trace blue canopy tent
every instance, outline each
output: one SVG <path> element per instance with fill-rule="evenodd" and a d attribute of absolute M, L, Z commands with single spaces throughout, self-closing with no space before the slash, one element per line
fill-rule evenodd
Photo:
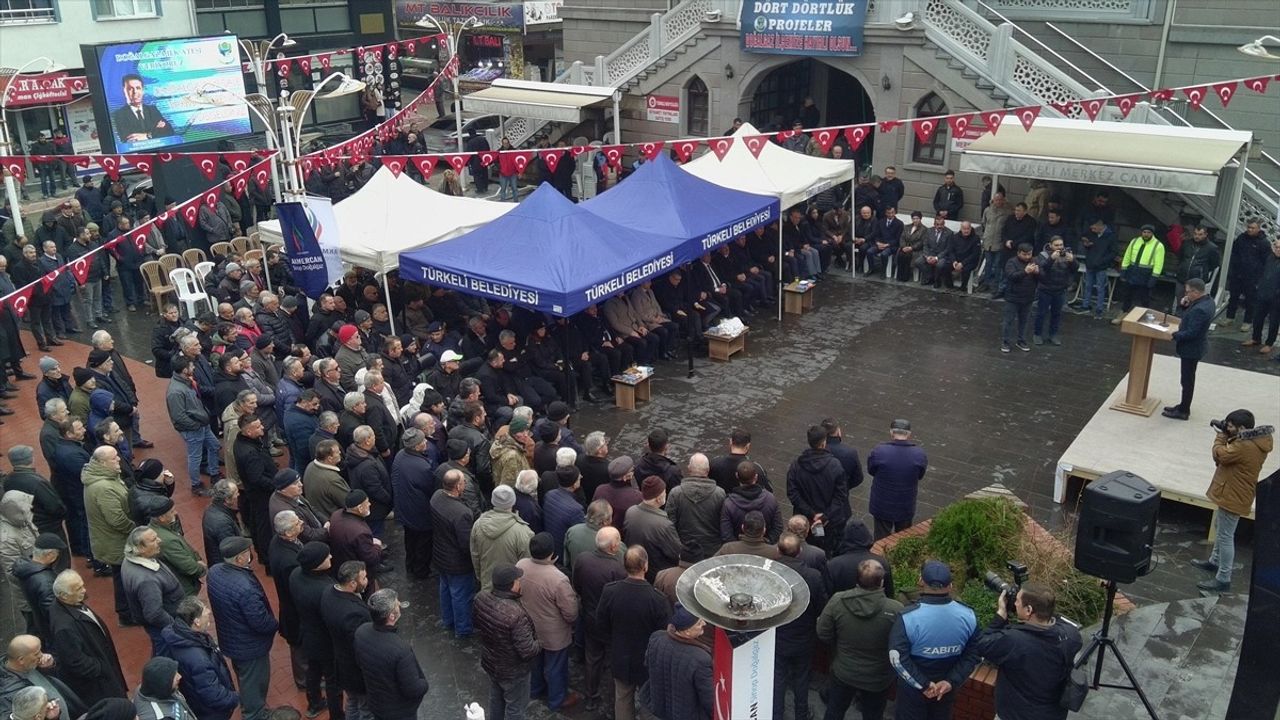
<path fill-rule="evenodd" d="M 405 279 L 511 303 L 565 318 L 624 290 L 672 270 L 681 262 L 676 251 L 687 239 L 618 225 L 569 201 L 551 186 L 543 184 L 510 212 L 467 234 L 400 255 L 400 275 Z"/>
<path fill-rule="evenodd" d="M 768 224 L 779 217 L 780 203 L 776 197 L 749 193 L 724 187 L 698 177 L 677 166 L 665 153 L 659 153 L 654 160 L 647 162 L 614 188 L 580 205 L 618 225 L 673 236 L 686 240 L 677 250 L 677 264 L 687 262 L 763 224 Z"/>

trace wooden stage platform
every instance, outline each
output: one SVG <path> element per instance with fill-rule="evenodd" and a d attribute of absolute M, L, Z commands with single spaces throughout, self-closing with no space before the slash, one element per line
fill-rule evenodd
<path fill-rule="evenodd" d="M 1280 377 L 1210 364 L 1200 363 L 1191 417 L 1187 422 L 1161 417 L 1159 408 L 1151 418 L 1110 409 L 1113 403 L 1124 398 L 1127 376 L 1121 380 L 1058 461 L 1053 496 L 1057 503 L 1076 502 L 1078 494 L 1068 498 L 1068 482 L 1073 478 L 1088 482 L 1116 469 L 1130 471 L 1158 487 L 1165 499 L 1208 508 L 1215 507 L 1204 497 L 1215 469 L 1211 454 L 1214 432 L 1208 421 L 1222 418 L 1230 411 L 1243 408 L 1254 412 L 1257 425 L 1280 425 Z M 1180 362 L 1175 356 L 1155 355 L 1150 381 L 1150 396 L 1160 399 L 1160 407 L 1177 404 L 1180 394 Z M 1280 467 L 1280 452 L 1271 452 L 1260 474 L 1263 478 Z"/>

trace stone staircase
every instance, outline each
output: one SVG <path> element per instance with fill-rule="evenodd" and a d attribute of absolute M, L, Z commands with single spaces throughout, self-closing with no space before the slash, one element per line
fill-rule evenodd
<path fill-rule="evenodd" d="M 990 97 L 995 106 L 1010 108 L 1016 106 L 1008 94 L 999 88 L 994 81 L 979 73 L 931 40 L 925 39 L 924 47 L 933 53 L 934 57 L 948 68 L 957 72 L 959 76 Z"/>
<path fill-rule="evenodd" d="M 651 64 L 646 66 L 625 82 L 619 87 L 625 91 L 634 90 L 651 78 L 657 76 L 665 69 L 677 64 L 694 49 L 698 43 L 708 38 L 707 33 L 700 31 L 690 37 L 677 47 Z"/>

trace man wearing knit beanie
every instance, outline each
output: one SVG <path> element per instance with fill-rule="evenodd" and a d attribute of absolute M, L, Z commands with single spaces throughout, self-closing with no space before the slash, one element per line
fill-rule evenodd
<path fill-rule="evenodd" d="M 646 577 L 650 583 L 659 571 L 678 565 L 682 546 L 677 530 L 663 509 L 666 498 L 666 485 L 662 478 L 650 474 L 641 484 L 642 502 L 629 508 L 626 512 L 623 524 L 623 535 L 626 545 L 643 545 L 649 556 L 649 570 Z"/>
<path fill-rule="evenodd" d="M 178 688 L 180 679 L 177 661 L 161 656 L 152 658 L 144 666 L 135 704 L 138 720 L 163 720 L 167 718 L 192 718 L 196 717 Z"/>
<path fill-rule="evenodd" d="M 530 526 L 513 511 L 516 499 L 514 488 L 501 484 L 491 492 L 492 509 L 482 514 L 475 522 L 471 532 L 471 552 L 476 571 L 481 580 L 483 592 L 492 590 L 492 570 L 499 565 L 515 565 L 520 559 L 529 557 L 529 543 L 534 534 Z"/>

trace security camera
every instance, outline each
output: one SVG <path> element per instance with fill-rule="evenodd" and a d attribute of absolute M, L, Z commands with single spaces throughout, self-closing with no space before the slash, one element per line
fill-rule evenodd
<path fill-rule="evenodd" d="M 905 31 L 914 29 L 914 12 L 908 12 L 895 20 L 896 27 L 900 30 Z"/>

